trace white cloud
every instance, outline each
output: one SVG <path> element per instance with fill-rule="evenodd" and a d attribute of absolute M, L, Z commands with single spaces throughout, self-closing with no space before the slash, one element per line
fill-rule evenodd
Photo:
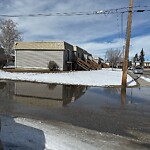
<path fill-rule="evenodd" d="M 145 35 L 147 36 L 142 36 L 136 37 L 131 40 L 132 44 L 131 52 L 131 56 L 135 56 L 136 53 L 140 54 L 141 49 L 143 48 L 143 49 L 145 53 L 145 58 L 150 58 L 150 41 L 149 43 L 150 39 L 150 35 Z"/>
<path fill-rule="evenodd" d="M 80 45 L 85 49 L 86 49 L 93 54 L 97 56 L 103 57 L 104 59 L 106 50 L 113 48 L 114 49 L 119 48 L 117 49 L 123 50 L 122 41 L 120 39 L 116 39 L 111 42 L 102 42 L 100 43 L 90 42 L 82 44 Z M 150 42 L 149 44 L 150 39 L 150 35 L 145 35 L 147 36 L 140 36 L 133 38 L 131 38 L 130 47 L 129 55 L 131 59 L 134 55 L 135 56 L 136 53 L 140 54 L 140 52 L 142 49 L 142 47 L 145 53 L 145 57 L 146 59 L 150 58 Z"/>
<path fill-rule="evenodd" d="M 26 41 L 32 41 L 57 40 L 61 40 L 69 42 L 69 43 L 79 45 L 93 53 L 98 55 L 100 49 L 104 56 L 105 50 L 112 47 L 113 48 L 121 47 L 122 43 L 119 38 L 118 40 L 121 29 L 121 16 L 116 14 L 111 15 L 102 15 L 80 16 L 66 16 L 38 17 L 31 17 L 15 18 L 11 18 L 18 23 L 18 28 L 23 34 L 23 39 Z M 44 1 L 36 0 L 22 0 L 24 1 L 16 0 L 6 0 L 8 1 L 1 0 L 0 7 L 0 14 L 36 14 L 41 13 L 45 14 L 45 13 L 68 12 L 84 12 L 113 9 L 114 8 L 128 7 L 130 1 L 120 0 L 103 0 L 99 1 L 95 0 L 77 0 L 73 1 L 69 0 L 42 0 Z M 142 35 L 145 32 L 144 27 L 149 25 L 150 19 L 148 16 L 148 13 L 143 14 L 139 14 L 135 13 L 133 16 L 133 31 L 138 33 L 136 27 L 143 27 Z M 141 33 L 139 33 L 138 37 L 133 39 L 132 54 L 137 51 L 138 47 L 140 49 L 145 47 L 145 50 L 149 48 L 148 41 L 144 46 L 143 42 L 139 41 L 142 37 Z M 150 2 L 144 1 L 142 3 L 139 1 L 134 1 L 134 7 L 140 4 L 144 6 L 146 5 L 150 6 Z M 123 14 L 123 25 L 124 33 L 125 35 L 127 20 L 127 14 Z M 103 43 L 100 39 L 104 39 L 105 39 Z M 95 41 L 95 39 L 99 39 L 100 40 Z M 146 50 L 146 54 L 150 54 L 147 52 Z M 148 38 L 143 35 L 146 39 Z"/>
<path fill-rule="evenodd" d="M 120 39 L 115 39 L 114 41 L 110 42 L 99 42 L 101 43 L 90 42 L 82 44 L 81 43 L 81 48 L 82 46 L 85 50 L 86 49 L 91 53 L 96 56 L 99 56 L 103 58 L 105 57 L 105 53 L 107 49 L 108 50 L 112 48 L 114 49 L 118 49 L 118 47 L 121 51 L 123 49 L 121 43 L 120 45 L 121 41 Z"/>

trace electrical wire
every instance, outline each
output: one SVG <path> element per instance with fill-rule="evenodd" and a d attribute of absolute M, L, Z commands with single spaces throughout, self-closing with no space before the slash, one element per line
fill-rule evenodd
<path fill-rule="evenodd" d="M 120 14 L 129 12 L 129 7 L 124 7 L 115 9 L 103 10 L 94 11 L 84 12 L 61 12 L 51 13 L 43 14 L 45 13 L 41 14 L 43 13 L 35 14 L 0 14 L 0 17 L 8 17 L 12 18 L 19 17 L 46 17 L 50 16 L 48 17 L 53 16 L 75 16 L 90 15 L 104 15 L 120 13 Z M 149 7 L 147 6 L 135 6 L 132 8 L 136 8 L 136 10 L 133 10 L 133 12 L 139 12 L 150 11 L 148 8 L 146 11 L 146 9 L 143 8 L 147 8 Z M 144 9 L 137 9 L 138 8 L 142 8 Z"/>
<path fill-rule="evenodd" d="M 119 16 L 117 12 L 116 16 L 117 20 L 117 24 L 118 34 L 119 39 L 121 39 L 120 28 L 120 26 L 119 19 L 120 21 Z"/>

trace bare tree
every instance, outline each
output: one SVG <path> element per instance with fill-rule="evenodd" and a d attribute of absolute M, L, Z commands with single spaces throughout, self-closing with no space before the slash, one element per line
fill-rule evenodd
<path fill-rule="evenodd" d="M 12 48 L 15 41 L 20 41 L 22 40 L 21 36 L 21 32 L 19 32 L 17 28 L 17 24 L 10 19 L 6 20 L 0 20 L 0 44 L 4 47 L 5 51 L 6 54 L 10 54 L 14 52 L 13 51 Z"/>
<path fill-rule="evenodd" d="M 117 49 L 118 50 L 109 49 L 111 50 L 107 50 L 106 53 L 106 59 L 108 60 L 112 67 L 112 71 L 113 69 L 113 67 L 117 65 L 117 62 L 120 62 L 122 59 L 122 52 L 121 51 Z"/>

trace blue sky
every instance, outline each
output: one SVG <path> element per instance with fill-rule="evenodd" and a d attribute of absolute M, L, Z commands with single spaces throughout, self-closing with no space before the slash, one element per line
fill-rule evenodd
<path fill-rule="evenodd" d="M 24 41 L 65 41 L 71 44 L 80 46 L 95 56 L 99 56 L 104 58 L 106 50 L 113 48 L 122 50 L 122 48 L 125 43 L 125 39 L 127 20 L 127 13 L 124 13 L 123 18 L 123 24 L 121 24 L 121 14 L 115 14 L 101 15 L 103 14 L 84 16 L 86 15 L 76 16 L 60 16 L 38 17 L 22 17 L 10 18 L 18 24 L 18 29 L 22 32 L 22 36 Z M 0 14 L 6 14 L 10 15 L 17 14 L 36 14 L 40 13 L 44 14 L 62 12 L 60 13 L 79 12 L 92 12 L 102 10 L 106 10 L 120 8 L 129 6 L 129 0 L 66 0 L 0 0 Z M 131 38 L 131 44 L 129 56 L 132 57 L 137 53 L 139 54 L 143 47 L 145 54 L 145 59 L 150 61 L 150 16 L 150 10 L 142 13 L 133 13 L 133 20 Z M 134 0 L 134 6 L 139 6 L 143 8 L 142 6 L 149 6 L 143 9 L 150 9 L 150 0 Z M 122 34 L 121 29 L 123 29 L 124 36 L 119 36 Z M 141 9 L 139 8 L 133 8 L 136 9 Z"/>

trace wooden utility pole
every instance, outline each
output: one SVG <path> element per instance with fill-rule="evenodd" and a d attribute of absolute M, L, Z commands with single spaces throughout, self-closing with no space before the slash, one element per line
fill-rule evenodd
<path fill-rule="evenodd" d="M 122 88 L 126 88 L 127 84 L 127 76 L 128 62 L 129 53 L 130 43 L 131 30 L 132 20 L 132 14 L 133 4 L 133 0 L 130 0 L 130 2 L 128 16 L 127 31 L 126 44 L 125 51 L 124 60 L 123 67 L 122 82 Z"/>

